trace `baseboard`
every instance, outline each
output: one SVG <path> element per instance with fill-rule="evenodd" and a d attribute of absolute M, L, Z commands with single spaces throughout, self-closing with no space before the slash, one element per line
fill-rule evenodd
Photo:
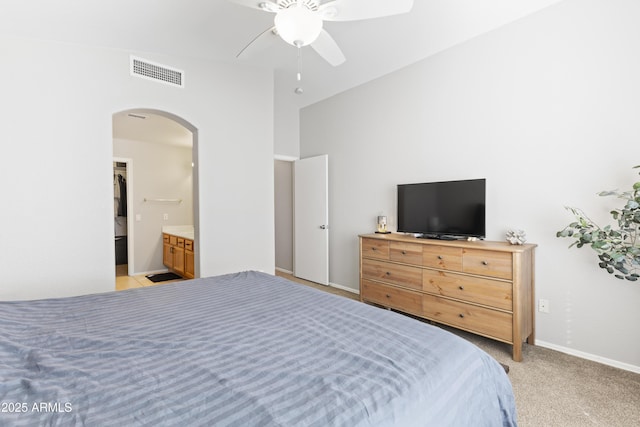
<path fill-rule="evenodd" d="M 276 267 L 275 266 L 275 270 L 286 274 L 293 275 L 293 271 L 290 271 L 282 268 Z"/>
<path fill-rule="evenodd" d="M 357 295 L 359 295 L 359 290 L 356 290 L 350 287 L 345 286 L 330 282 L 328 286 L 334 287 L 335 288 L 353 293 Z M 275 270 L 280 272 L 294 276 L 295 276 L 293 272 L 279 267 L 275 267 Z"/>
<path fill-rule="evenodd" d="M 624 370 L 640 374 L 640 366 L 637 366 L 614 360 L 599 356 L 573 349 L 539 340 L 535 339 L 535 345 L 547 348 L 577 357 L 596 362 Z"/>
<path fill-rule="evenodd" d="M 329 286 L 334 287 L 338 289 L 346 291 L 359 295 L 359 290 L 354 289 L 350 287 L 345 286 L 330 282 L 329 285 Z"/>

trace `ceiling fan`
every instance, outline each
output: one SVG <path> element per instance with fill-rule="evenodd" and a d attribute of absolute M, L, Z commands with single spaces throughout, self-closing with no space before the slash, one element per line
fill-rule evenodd
<path fill-rule="evenodd" d="M 299 48 L 309 45 L 323 58 L 329 63 L 334 66 L 342 64 L 346 58 L 335 41 L 323 27 L 323 21 L 348 21 L 370 19 L 409 12 L 413 5 L 413 0 L 228 0 L 234 3 L 268 12 L 275 13 L 274 25 L 258 35 L 244 48 L 238 53 L 237 58 L 251 45 L 261 38 L 267 36 L 271 33 L 279 35 L 286 42 Z"/>

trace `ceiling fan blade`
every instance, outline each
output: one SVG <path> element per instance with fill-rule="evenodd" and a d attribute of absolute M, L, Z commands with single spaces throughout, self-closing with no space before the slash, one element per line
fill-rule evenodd
<path fill-rule="evenodd" d="M 279 8 L 276 2 L 272 0 L 227 0 L 230 2 L 255 9 L 271 12 L 276 12 Z"/>
<path fill-rule="evenodd" d="M 259 39 L 260 41 L 272 36 L 275 36 L 275 27 L 270 27 L 259 34 L 250 41 L 236 56 L 236 58 L 239 58 L 249 50 L 249 48 L 255 45 L 255 44 L 259 44 Z"/>
<path fill-rule="evenodd" d="M 343 63 L 346 59 L 343 53 L 335 41 L 326 30 L 322 30 L 317 39 L 312 43 L 310 45 L 318 54 L 333 66 L 337 66 Z"/>
<path fill-rule="evenodd" d="M 412 9 L 414 0 L 336 0 L 322 4 L 319 8 L 319 12 L 323 15 L 323 19 L 327 21 L 346 21 L 370 19 L 375 18 L 399 14 L 408 12 Z"/>

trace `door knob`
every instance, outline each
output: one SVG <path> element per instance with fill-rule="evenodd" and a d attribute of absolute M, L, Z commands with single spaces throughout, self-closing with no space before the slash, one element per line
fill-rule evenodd
<path fill-rule="evenodd" d="M 320 229 L 324 229 L 323 230 L 328 228 L 328 226 L 326 225 L 320 225 Z"/>

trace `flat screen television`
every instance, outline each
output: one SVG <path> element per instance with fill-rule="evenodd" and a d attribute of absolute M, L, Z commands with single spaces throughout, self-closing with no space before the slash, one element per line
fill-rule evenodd
<path fill-rule="evenodd" d="M 485 238 L 485 213 L 486 179 L 466 180 L 409 184 L 401 184 L 397 186 L 397 232 L 415 233 L 420 235 L 417 237 L 444 239 L 461 239 L 470 237 Z"/>

